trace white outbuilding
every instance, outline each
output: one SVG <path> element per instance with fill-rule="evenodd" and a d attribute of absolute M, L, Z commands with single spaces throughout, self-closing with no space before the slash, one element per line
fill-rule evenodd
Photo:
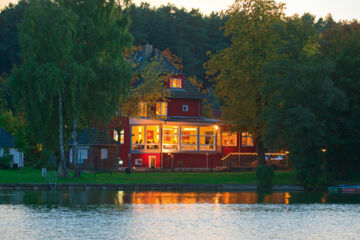
<path fill-rule="evenodd" d="M 23 152 L 19 149 L 17 149 L 15 145 L 13 136 L 8 132 L 1 127 L 0 128 L 0 157 L 4 156 L 4 155 L 8 150 L 8 152 L 12 157 L 11 167 L 24 167 L 24 156 Z"/>

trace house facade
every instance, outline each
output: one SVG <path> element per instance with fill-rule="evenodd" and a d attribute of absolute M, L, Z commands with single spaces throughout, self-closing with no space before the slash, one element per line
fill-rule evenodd
<path fill-rule="evenodd" d="M 138 116 L 131 118 L 123 118 L 122 121 L 120 134 L 116 131 L 117 127 L 110 124 L 109 128 L 84 130 L 80 133 L 78 141 L 79 145 L 79 158 L 83 169 L 122 170 L 129 167 L 140 169 L 152 168 L 169 169 L 214 169 L 226 165 L 223 157 L 233 153 L 255 153 L 256 149 L 250 133 L 233 132 L 226 130 L 228 126 L 224 126 L 220 120 L 207 118 L 202 115 L 202 101 L 204 97 L 192 83 L 187 79 L 186 75 L 179 70 L 157 51 L 147 44 L 136 58 L 146 61 L 156 54 L 163 58 L 163 70 L 171 73 L 165 84 L 170 92 L 170 97 L 163 101 L 158 101 L 155 108 L 150 108 L 146 102 L 138 102 Z M 72 153 L 70 149 L 70 166 L 74 166 Z M 116 149 L 118 140 L 120 142 L 118 152 Z M 106 130 L 110 131 L 105 134 Z"/>
<path fill-rule="evenodd" d="M 173 66 L 165 57 L 163 57 L 164 67 L 169 71 L 173 72 L 165 84 L 171 93 L 171 96 L 165 101 L 160 101 L 156 103 L 156 109 L 148 109 L 147 104 L 143 102 L 139 102 L 139 117 L 126 119 L 119 137 L 115 130 L 110 127 L 110 137 L 116 141 L 120 138 L 120 146 L 118 158 L 119 169 L 128 167 L 143 168 L 151 168 L 204 169 L 220 167 L 224 165 L 222 160 L 223 156 L 233 152 L 255 152 L 255 148 L 251 136 L 247 133 L 241 133 L 226 131 L 218 119 L 212 119 L 202 116 L 202 104 L 203 96 L 191 82 L 187 79 L 186 75 Z M 151 45 L 146 45 L 143 49 L 143 55 L 142 59 L 147 59 L 159 51 L 153 51 Z M 155 111 L 155 118 L 150 118 L 149 110 Z"/>

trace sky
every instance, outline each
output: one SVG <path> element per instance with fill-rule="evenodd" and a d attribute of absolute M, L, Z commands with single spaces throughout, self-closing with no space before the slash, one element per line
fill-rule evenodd
<path fill-rule="evenodd" d="M 286 3 L 287 7 L 286 11 L 285 11 L 287 15 L 292 15 L 296 13 L 301 15 L 305 12 L 309 12 L 319 17 L 324 17 L 330 12 L 335 20 L 349 20 L 356 19 L 360 20 L 360 0 L 281 0 L 281 2 Z M 178 7 L 184 7 L 190 10 L 192 8 L 198 8 L 203 13 L 208 14 L 214 11 L 226 10 L 235 0 L 146 0 L 146 2 L 149 2 L 151 6 L 167 5 L 167 3 L 171 3 Z M 0 7 L 1 9 L 9 3 L 16 3 L 18 0 L 0 0 Z M 134 3 L 138 4 L 145 0 L 133 0 Z"/>

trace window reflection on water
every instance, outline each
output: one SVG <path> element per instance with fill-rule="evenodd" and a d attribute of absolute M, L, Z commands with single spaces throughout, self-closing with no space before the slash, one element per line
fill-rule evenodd
<path fill-rule="evenodd" d="M 354 203 L 352 202 L 360 203 L 360 195 L 356 195 L 348 196 L 344 194 L 340 195 L 338 194 L 295 192 L 291 193 L 287 192 L 275 192 L 271 193 L 251 192 L 191 192 L 169 191 L 126 191 L 104 190 L 66 190 L 62 191 L 0 191 L 0 204 L 8 203 L 13 204 L 51 204 L 70 205 L 74 204 L 85 205 L 111 204 L 116 206 L 128 204 L 159 204 L 163 205 L 170 204 L 259 204 L 283 204 L 306 203 L 320 203 L 324 204 L 329 203 Z"/>
<path fill-rule="evenodd" d="M 13 191 L 5 191 L 0 191 L 0 204 L 35 204 L 86 205 L 92 205 L 107 204 L 114 205 L 137 204 L 160 204 L 164 205 L 169 204 L 259 204 L 285 204 L 308 203 L 319 203 L 323 204 L 332 203 L 360 203 L 360 194 L 332 194 L 317 192 L 291 192 L 275 192 L 271 193 L 251 192 L 204 192 L 156 191 L 127 191 L 105 190 L 86 190 L 40 191 L 23 191 L 19 190 Z"/>

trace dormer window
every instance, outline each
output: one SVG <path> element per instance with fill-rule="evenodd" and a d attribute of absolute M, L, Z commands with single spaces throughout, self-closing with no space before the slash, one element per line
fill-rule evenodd
<path fill-rule="evenodd" d="M 182 88 L 182 79 L 180 78 L 170 78 L 170 88 Z"/>

